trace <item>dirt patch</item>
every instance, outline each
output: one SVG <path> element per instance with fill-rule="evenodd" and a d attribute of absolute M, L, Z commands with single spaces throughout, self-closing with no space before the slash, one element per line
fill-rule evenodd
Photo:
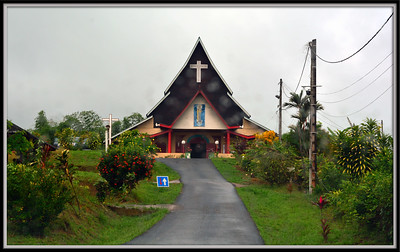
<path fill-rule="evenodd" d="M 88 187 L 88 188 L 90 195 L 95 196 L 96 196 L 97 190 L 94 185 L 93 183 L 85 181 L 80 181 L 80 186 L 84 187 Z"/>
<path fill-rule="evenodd" d="M 173 211 L 178 210 L 183 208 L 183 207 L 178 205 L 172 204 L 164 204 L 148 205 L 130 204 L 125 205 L 126 208 L 135 208 L 144 210 L 145 209 L 164 208 L 170 210 L 168 211 Z"/>
<path fill-rule="evenodd" d="M 239 187 L 245 187 L 249 185 L 247 185 L 235 183 L 233 183 L 231 184 L 235 187 L 241 188 Z"/>
<path fill-rule="evenodd" d="M 96 166 L 90 165 L 76 165 L 77 169 L 77 170 L 81 171 L 94 172 L 98 172 L 96 168 Z"/>
<path fill-rule="evenodd" d="M 130 216 L 137 216 L 153 212 L 155 211 L 153 209 L 145 208 L 131 208 L 115 206 L 108 206 L 108 208 L 119 215 Z"/>

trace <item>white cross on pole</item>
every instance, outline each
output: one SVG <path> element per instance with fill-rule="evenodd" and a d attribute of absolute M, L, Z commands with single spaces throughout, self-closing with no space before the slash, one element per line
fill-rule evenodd
<path fill-rule="evenodd" d="M 102 118 L 103 121 L 108 121 L 109 125 L 108 138 L 108 144 L 111 144 L 112 128 L 112 121 L 119 121 L 119 119 L 117 118 L 112 118 L 112 114 L 109 114 L 109 118 Z"/>
<path fill-rule="evenodd" d="M 208 69 L 208 65 L 206 64 L 201 64 L 201 61 L 197 61 L 197 63 L 195 64 L 190 64 L 190 68 L 192 69 L 196 69 L 196 81 L 197 83 L 201 83 L 201 69 Z"/>

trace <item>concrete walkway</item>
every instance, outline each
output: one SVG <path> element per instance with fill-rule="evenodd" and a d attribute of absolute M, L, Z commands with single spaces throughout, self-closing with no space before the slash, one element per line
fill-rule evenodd
<path fill-rule="evenodd" d="M 250 216 L 242 201 L 237 194 L 234 186 L 223 178 L 209 159 L 157 159 L 180 173 L 183 186 L 182 192 L 178 197 L 175 203 L 176 207 L 159 222 L 145 233 L 126 243 L 129 245 L 243 245 L 264 245 L 263 241 L 256 226 Z"/>

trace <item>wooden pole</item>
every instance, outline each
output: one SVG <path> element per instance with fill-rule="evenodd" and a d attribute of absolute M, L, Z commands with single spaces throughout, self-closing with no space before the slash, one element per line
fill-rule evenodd
<path fill-rule="evenodd" d="M 310 151 L 311 165 L 310 169 L 311 179 L 311 184 L 309 189 L 311 194 L 313 189 L 316 185 L 316 181 L 317 161 L 317 155 L 316 140 L 317 132 L 316 121 L 317 123 L 316 116 L 316 102 L 317 104 L 316 97 L 316 42 L 316 38 L 310 42 L 311 56 L 311 70 L 310 101 L 310 147 L 311 145 Z"/>
<path fill-rule="evenodd" d="M 279 103 L 279 139 L 281 143 L 282 140 L 282 79 L 280 79 L 280 86 Z"/>

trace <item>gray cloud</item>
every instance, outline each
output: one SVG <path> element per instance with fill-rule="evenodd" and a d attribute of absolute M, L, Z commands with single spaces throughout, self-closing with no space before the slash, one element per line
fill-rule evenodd
<path fill-rule="evenodd" d="M 373 7 L 354 6 L 350 8 L 305 6 L 297 7 L 226 7 L 175 8 L 171 7 L 90 7 L 59 8 L 17 7 L 10 5 L 7 9 L 7 118 L 25 128 L 33 128 L 35 118 L 40 110 L 44 110 L 49 118 L 61 120 L 62 116 L 78 111 L 93 110 L 103 117 L 110 113 L 119 118 L 138 112 L 144 115 L 163 97 L 163 92 L 183 66 L 197 39 L 200 36 L 215 66 L 233 91 L 233 97 L 252 115 L 252 119 L 274 130 L 278 131 L 277 100 L 274 96 L 279 93 L 278 79 L 283 78 L 286 94 L 296 89 L 307 51 L 306 43 L 317 38 L 317 55 L 330 60 L 342 59 L 353 53 L 371 38 L 393 11 L 390 6 L 380 5 Z M 360 78 L 373 68 L 393 50 L 393 18 L 369 45 L 357 55 L 345 62 L 338 64 L 328 64 L 317 60 L 317 80 L 319 93 L 330 93 L 344 88 Z M 393 83 L 392 68 L 369 87 L 365 87 L 391 65 L 394 56 L 390 56 L 386 61 L 357 84 L 337 94 L 318 95 L 317 99 L 323 101 L 335 101 L 354 95 L 351 99 L 341 102 L 323 104 L 325 109 L 317 119 L 322 121 L 324 128 L 344 128 L 348 126 L 346 115 L 362 108 L 372 101 Z M 392 133 L 393 91 L 389 90 L 371 105 L 350 117 L 353 123 L 359 123 L 367 117 L 384 120 L 385 132 Z M 294 121 L 290 116 L 295 110 L 286 110 L 284 114 L 284 133 Z M 310 63 L 308 59 L 300 86 L 309 85 Z"/>

